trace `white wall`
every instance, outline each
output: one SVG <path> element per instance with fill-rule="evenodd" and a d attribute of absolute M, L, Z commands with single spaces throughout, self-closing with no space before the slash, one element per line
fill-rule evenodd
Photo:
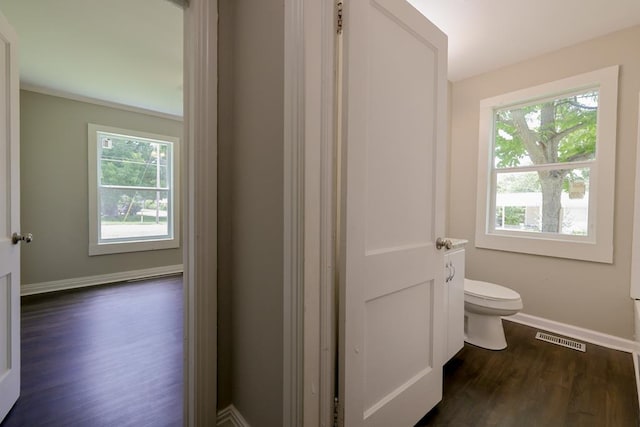
<path fill-rule="evenodd" d="M 629 339 L 633 336 L 633 305 L 629 296 L 636 143 L 637 139 L 638 95 L 640 88 L 640 26 L 556 51 L 527 61 L 454 83 L 451 87 L 452 94 L 449 223 L 448 235 L 470 240 L 467 246 L 467 277 L 506 285 L 518 291 L 523 299 L 525 313 Z M 508 92 L 617 64 L 621 65 L 619 86 L 614 238 L 614 264 L 604 264 L 474 248 L 479 109 L 480 100 Z"/>

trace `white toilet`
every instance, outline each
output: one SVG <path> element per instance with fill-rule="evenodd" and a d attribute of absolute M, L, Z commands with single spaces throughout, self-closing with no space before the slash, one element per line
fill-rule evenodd
<path fill-rule="evenodd" d="M 476 346 L 492 350 L 501 350 L 507 348 L 501 317 L 516 314 L 524 307 L 520 296 L 516 291 L 496 284 L 468 279 L 464 279 L 464 287 L 465 341 Z"/>

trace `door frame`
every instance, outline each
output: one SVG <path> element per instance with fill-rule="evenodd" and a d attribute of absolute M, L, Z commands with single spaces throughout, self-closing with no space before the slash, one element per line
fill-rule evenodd
<path fill-rule="evenodd" d="M 283 360 L 283 426 L 316 426 L 332 424 L 334 359 L 333 307 L 334 277 L 333 256 L 334 168 L 333 157 L 335 152 L 333 59 L 335 38 L 334 27 L 335 3 L 315 0 L 285 0 L 284 153 L 284 217 Z"/>
<path fill-rule="evenodd" d="M 335 368 L 334 276 L 335 136 L 335 3 L 310 0 L 285 0 L 284 181 L 283 374 L 283 426 L 332 424 Z M 212 325 L 217 325 L 217 219 L 217 0 L 189 0 L 185 5 L 184 27 L 185 49 L 184 175 L 183 186 L 183 222 L 185 315 L 184 426 L 216 425 L 216 394 L 217 334 L 212 333 Z M 313 64 L 320 64 L 320 68 L 314 69 Z"/>
<path fill-rule="evenodd" d="M 304 204 L 301 208 L 304 213 L 304 261 L 303 318 L 303 362 L 304 369 L 302 394 L 304 421 L 301 425 L 313 427 L 324 425 L 333 425 L 337 344 L 336 329 L 336 260 L 335 256 L 336 232 L 337 183 L 335 178 L 338 164 L 337 133 L 336 43 L 338 38 L 336 32 L 337 3 L 341 0 L 330 1 L 304 0 L 304 24 L 303 43 L 298 44 L 304 55 L 304 155 L 302 159 L 304 170 L 303 180 Z"/>
<path fill-rule="evenodd" d="M 184 0 L 184 102 L 183 169 L 184 173 L 182 206 L 183 210 L 184 304 L 184 382 L 183 409 L 185 426 L 216 425 L 217 421 L 217 210 L 217 92 L 218 77 L 217 38 L 218 0 Z"/>
<path fill-rule="evenodd" d="M 217 334 L 211 334 L 212 325 L 217 325 L 217 87 L 218 80 L 217 74 L 217 0 L 191 0 L 185 3 L 184 29 L 185 49 L 185 102 L 184 122 L 185 126 L 183 166 L 185 171 L 183 204 L 185 309 L 184 324 L 185 345 L 184 396 L 184 426 L 216 425 L 217 405 L 210 404 L 217 401 Z M 305 51 L 302 42 L 306 34 L 304 7 L 310 0 L 285 0 L 284 179 L 283 356 L 283 425 L 300 425 L 303 414 L 303 347 L 304 283 L 305 171 L 305 137 L 307 129 L 305 125 Z"/>
<path fill-rule="evenodd" d="M 637 150 L 636 155 L 635 177 L 634 206 L 632 249 L 631 269 L 630 278 L 630 295 L 632 299 L 636 300 L 640 299 L 640 150 Z M 640 145 L 640 92 L 639 94 L 638 120 L 637 123 L 638 127 L 637 132 L 637 141 Z M 636 326 L 635 334 L 636 338 L 640 337 L 637 322 L 633 322 Z"/>
<path fill-rule="evenodd" d="M 303 426 L 303 348 L 304 334 L 303 327 L 304 305 L 304 225 L 305 205 L 304 188 L 306 131 L 305 124 L 305 53 L 302 41 L 305 35 L 304 8 L 304 0 L 284 0 L 284 101 L 283 220 L 283 358 L 282 362 L 283 382 L 283 426 Z"/>

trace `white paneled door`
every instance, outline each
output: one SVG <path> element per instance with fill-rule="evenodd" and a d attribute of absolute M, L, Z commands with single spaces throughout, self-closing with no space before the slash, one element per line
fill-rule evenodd
<path fill-rule="evenodd" d="M 19 205 L 19 81 L 17 55 L 17 36 L 5 18 L 0 13 L 0 420 L 1 422 L 19 397 L 20 384 L 20 245 L 13 243 L 12 234 L 20 232 Z"/>
<path fill-rule="evenodd" d="M 352 0 L 344 2 L 343 56 L 342 133 L 340 288 L 340 350 L 339 379 L 345 426 L 412 426 L 441 399 L 444 334 L 443 289 L 444 285 L 443 252 L 436 249 L 435 240 L 444 233 L 445 182 L 446 178 L 446 85 L 447 37 L 404 0 Z"/>

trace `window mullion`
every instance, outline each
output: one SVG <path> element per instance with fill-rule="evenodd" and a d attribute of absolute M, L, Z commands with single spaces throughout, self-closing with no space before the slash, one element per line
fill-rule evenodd
<path fill-rule="evenodd" d="M 158 187 L 140 186 L 127 186 L 107 184 L 100 184 L 98 188 L 111 189 L 131 190 L 146 191 L 170 191 L 170 188 L 166 187 L 162 187 L 156 186 Z"/>
<path fill-rule="evenodd" d="M 503 168 L 498 168 L 494 167 L 493 170 L 498 173 L 534 172 L 544 170 L 576 169 L 587 168 L 593 167 L 597 162 L 594 160 L 587 160 L 589 161 L 574 162 L 560 163 L 540 164 L 523 166 L 519 166 Z"/>

